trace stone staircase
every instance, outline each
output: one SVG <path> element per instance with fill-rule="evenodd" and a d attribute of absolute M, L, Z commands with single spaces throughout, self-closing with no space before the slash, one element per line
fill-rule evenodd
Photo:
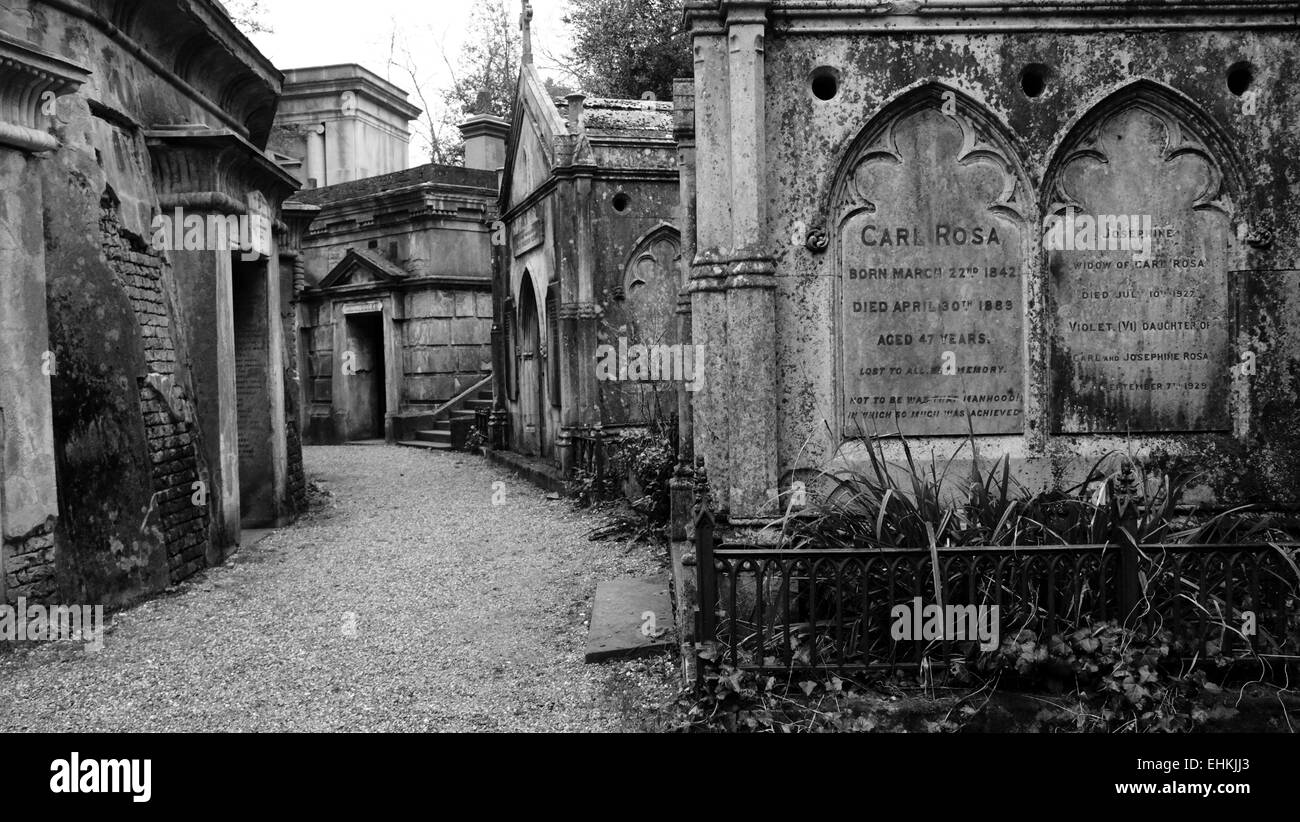
<path fill-rule="evenodd" d="M 415 439 L 399 441 L 399 445 L 430 450 L 453 450 L 464 445 L 466 436 L 473 426 L 477 411 L 481 409 L 491 410 L 493 401 L 492 387 L 490 383 L 481 388 L 474 394 L 440 410 L 431 427 L 415 431 Z"/>

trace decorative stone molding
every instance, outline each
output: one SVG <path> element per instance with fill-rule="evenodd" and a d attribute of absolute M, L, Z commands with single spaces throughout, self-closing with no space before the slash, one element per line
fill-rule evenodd
<path fill-rule="evenodd" d="M 281 220 L 277 225 L 279 240 L 279 248 L 282 254 L 296 254 L 301 251 L 303 239 L 312 223 L 320 213 L 322 207 L 289 200 L 281 206 Z"/>
<path fill-rule="evenodd" d="M 601 316 L 603 312 L 601 306 L 595 303 L 571 302 L 573 303 L 561 303 L 558 309 L 558 317 L 561 319 L 572 319 L 595 318 Z"/>
<path fill-rule="evenodd" d="M 146 132 L 157 190 L 162 209 L 183 208 L 202 212 L 241 213 L 247 210 L 247 195 L 256 190 L 264 195 L 274 210 L 299 186 L 298 181 L 269 156 L 240 135 L 228 129 L 213 129 L 201 124 L 155 126 Z"/>
<path fill-rule="evenodd" d="M 727 262 L 717 253 L 705 250 L 698 253 L 692 263 L 690 270 L 690 282 L 687 289 L 691 292 L 722 291 L 727 275 Z"/>
<path fill-rule="evenodd" d="M 757 289 L 776 289 L 776 263 L 771 257 L 755 255 L 750 257 L 732 260 L 728 268 L 728 276 L 725 283 L 726 290 Z"/>
<path fill-rule="evenodd" d="M 0 32 L 0 145 L 30 152 L 52 151 L 58 148 L 59 140 L 41 127 L 41 120 L 54 114 L 49 108 L 57 97 L 75 92 L 89 77 L 90 71 Z"/>

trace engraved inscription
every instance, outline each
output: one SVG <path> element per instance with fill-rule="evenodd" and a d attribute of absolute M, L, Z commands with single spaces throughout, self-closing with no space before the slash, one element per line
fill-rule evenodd
<path fill-rule="evenodd" d="M 1228 404 L 1231 360 L 1227 282 L 1229 223 L 1221 192 L 1222 176 L 1208 150 L 1173 116 L 1150 102 L 1133 102 L 1098 123 L 1066 156 L 1052 190 L 1055 201 L 1044 226 L 1051 301 L 1055 322 L 1052 351 L 1054 429 L 1060 433 L 1228 430 L 1230 424 Z"/>
<path fill-rule="evenodd" d="M 840 228 L 841 337 L 844 395 L 844 434 L 849 437 L 900 432 L 913 436 L 1017 433 L 1023 430 L 1022 332 L 1024 312 L 1022 295 L 1024 216 L 1020 204 L 1026 186 L 1002 149 L 990 141 L 967 114 L 943 115 L 936 95 L 932 105 L 898 115 L 860 154 L 845 187 Z"/>

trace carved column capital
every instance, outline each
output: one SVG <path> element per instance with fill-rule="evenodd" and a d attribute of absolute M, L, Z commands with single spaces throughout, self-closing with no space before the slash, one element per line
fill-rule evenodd
<path fill-rule="evenodd" d="M 248 194 L 259 191 L 275 210 L 299 185 L 297 179 L 245 138 L 228 129 L 213 129 L 202 125 L 185 124 L 154 127 L 146 132 L 159 200 L 163 209 L 184 208 L 203 212 L 242 213 L 248 209 Z"/>
<path fill-rule="evenodd" d="M 54 115 L 53 105 L 57 97 L 73 93 L 90 77 L 88 70 L 0 32 L 0 145 L 30 152 L 50 151 L 58 148 L 58 140 L 42 126 Z"/>

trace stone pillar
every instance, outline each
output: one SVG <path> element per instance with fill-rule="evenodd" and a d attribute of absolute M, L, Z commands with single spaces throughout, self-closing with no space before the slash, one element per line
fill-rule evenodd
<path fill-rule="evenodd" d="M 493 280 L 492 298 L 493 308 L 493 323 L 491 333 L 494 395 L 492 409 L 489 419 L 490 447 L 495 450 L 508 449 L 506 400 L 508 396 L 506 381 L 508 366 L 508 358 L 514 354 L 508 351 L 505 324 L 506 299 L 510 292 L 510 258 L 505 241 L 505 224 L 498 220 L 493 223 L 493 237 L 491 249 Z"/>
<path fill-rule="evenodd" d="M 728 415 L 730 476 L 728 490 L 728 507 L 732 523 L 775 514 L 777 487 L 777 389 L 775 323 L 775 265 L 767 246 L 766 204 L 762 189 L 766 178 L 764 48 L 767 2 L 724 2 L 728 47 L 728 97 L 730 116 L 730 139 L 732 234 L 725 285 L 728 338 L 727 372 L 723 378 L 728 407 L 746 411 Z"/>
<path fill-rule="evenodd" d="M 594 267 L 597 256 L 593 226 L 593 188 L 594 166 L 584 168 L 575 174 L 574 238 L 577 274 L 576 305 L 576 335 L 575 350 L 580 353 L 577 359 L 577 377 L 579 409 L 577 423 L 587 429 L 602 424 L 598 385 L 596 377 L 594 354 L 598 345 L 598 323 L 599 309 L 596 303 Z"/>
<path fill-rule="evenodd" d="M 727 327 L 724 254 L 731 244 L 731 209 L 709 208 L 696 214 L 694 257 L 689 259 L 692 343 L 704 347 L 704 382 L 691 398 L 692 428 L 696 458 L 702 459 L 719 492 L 713 497 L 726 505 L 728 481 L 729 417 L 724 377 L 727 373 Z M 695 191 L 698 198 L 711 203 L 730 203 L 730 115 L 727 92 L 727 55 L 726 30 L 715 13 L 691 7 L 687 14 L 693 32 L 694 78 Z"/>
<path fill-rule="evenodd" d="M 674 134 L 678 149 L 679 189 L 680 265 L 680 290 L 676 309 L 678 340 L 684 345 L 691 345 L 692 338 L 690 282 L 691 262 L 694 258 L 696 246 L 695 151 L 694 87 L 693 79 L 674 79 Z M 678 402 L 677 461 L 670 483 L 670 539 L 686 540 L 690 526 L 694 481 L 694 437 L 692 392 L 682 382 L 677 387 Z M 697 370 L 703 367 L 704 362 L 692 363 Z"/>
<path fill-rule="evenodd" d="M 84 69 L 14 40 L 0 40 L 0 605 L 17 599 L 44 600 L 55 594 L 55 558 L 54 527 L 58 516 L 51 381 L 57 378 L 58 361 L 50 348 L 47 318 L 42 184 L 36 173 L 39 153 L 58 149 L 59 141 L 46 130 L 56 122 L 58 97 L 72 93 L 89 77 Z"/>
<path fill-rule="evenodd" d="M 306 285 L 305 261 L 302 252 L 302 240 L 321 207 L 290 201 L 283 204 L 277 244 L 281 263 L 281 314 L 285 328 L 285 392 L 288 475 L 287 496 L 292 515 L 296 516 L 306 510 L 306 481 L 302 452 L 302 441 L 307 424 L 309 377 L 306 348 L 301 331 L 304 320 L 300 297 Z"/>
<path fill-rule="evenodd" d="M 573 441 L 579 433 L 579 404 L 577 400 L 580 382 L 580 348 L 577 344 L 579 319 L 578 302 L 578 275 L 575 254 L 573 209 L 575 200 L 574 181 L 570 178 L 558 181 L 555 196 L 556 207 L 553 234 L 557 247 L 555 257 L 558 270 L 560 289 L 557 309 L 560 334 L 560 351 L 551 351 L 550 356 L 559 357 L 560 369 L 561 409 L 560 429 L 557 438 L 557 454 L 564 476 L 569 477 L 574 467 L 576 449 Z"/>

